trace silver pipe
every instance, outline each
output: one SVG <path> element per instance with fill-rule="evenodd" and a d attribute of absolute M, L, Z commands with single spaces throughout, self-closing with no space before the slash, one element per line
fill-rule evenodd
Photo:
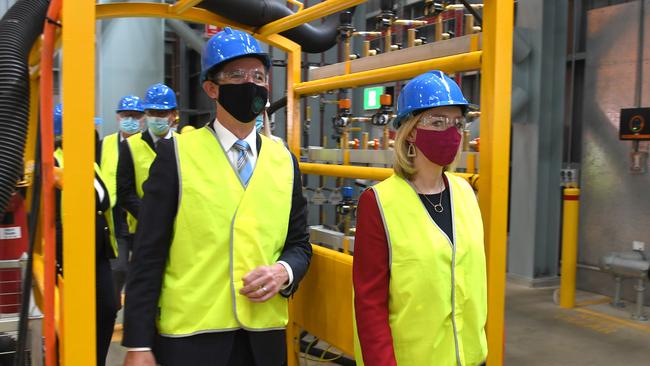
<path fill-rule="evenodd" d="M 202 53 L 204 48 L 205 42 L 201 36 L 197 32 L 184 22 L 179 20 L 173 19 L 167 19 L 167 25 L 183 39 L 187 44 L 191 48 L 200 54 Z"/>
<path fill-rule="evenodd" d="M 599 266 L 583 263 L 577 263 L 577 268 L 579 268 L 593 271 L 600 272 L 604 272 Z"/>

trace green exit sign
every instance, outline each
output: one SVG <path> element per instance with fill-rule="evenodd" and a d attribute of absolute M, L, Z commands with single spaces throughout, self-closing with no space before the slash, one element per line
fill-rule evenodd
<path fill-rule="evenodd" d="M 380 97 L 384 92 L 384 87 L 371 87 L 369 88 L 364 88 L 364 110 L 369 110 L 376 109 L 380 108 Z"/>

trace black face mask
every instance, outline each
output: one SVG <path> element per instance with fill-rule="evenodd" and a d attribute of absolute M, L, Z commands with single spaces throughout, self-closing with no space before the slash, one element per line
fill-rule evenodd
<path fill-rule="evenodd" d="M 268 91 L 265 87 L 257 85 L 253 83 L 245 83 L 241 84 L 220 84 L 218 101 L 221 106 L 240 122 L 246 123 L 253 122 L 258 115 L 262 112 L 268 99 Z"/>

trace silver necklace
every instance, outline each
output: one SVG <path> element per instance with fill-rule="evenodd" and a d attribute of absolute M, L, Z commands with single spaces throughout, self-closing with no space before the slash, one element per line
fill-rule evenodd
<path fill-rule="evenodd" d="M 440 195 L 438 204 L 435 204 L 429 200 L 426 194 L 422 194 L 425 199 L 429 204 L 433 206 L 434 211 L 438 213 L 442 213 L 444 210 L 444 208 L 442 204 L 442 199 L 444 188 L 444 179 L 443 182 L 443 188 L 440 192 Z"/>

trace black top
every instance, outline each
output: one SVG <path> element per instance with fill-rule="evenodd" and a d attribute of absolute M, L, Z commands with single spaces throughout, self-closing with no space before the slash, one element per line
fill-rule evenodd
<path fill-rule="evenodd" d="M 169 253 L 178 206 L 179 186 L 179 177 L 173 138 L 159 141 L 157 148 L 157 155 L 150 169 L 149 179 L 143 185 L 144 195 L 139 209 L 138 224 L 135 238 L 133 255 L 129 269 L 126 293 L 125 316 L 123 345 L 127 347 L 152 347 L 156 331 L 155 322 L 164 271 Z M 289 296 L 297 290 L 298 284 L 306 273 L 312 253 L 307 228 L 307 202 L 302 193 L 301 176 L 296 158 L 292 154 L 294 174 L 293 191 L 287 235 L 283 250 L 278 260 L 288 263 L 294 273 L 292 286 L 280 292 L 284 296 Z M 258 154 L 263 148 L 261 138 L 257 135 Z M 210 157 L 205 158 L 206 165 L 210 163 Z"/>
<path fill-rule="evenodd" d="M 451 202 L 449 190 L 447 187 L 444 191 L 438 194 L 432 194 L 428 195 L 418 194 L 421 200 L 428 212 L 430 216 L 437 225 L 449 238 L 452 244 L 454 243 Z M 441 203 L 443 208 L 443 211 L 439 213 L 434 210 L 434 205 L 437 205 L 440 201 L 440 197 L 442 194 L 442 199 Z"/>

